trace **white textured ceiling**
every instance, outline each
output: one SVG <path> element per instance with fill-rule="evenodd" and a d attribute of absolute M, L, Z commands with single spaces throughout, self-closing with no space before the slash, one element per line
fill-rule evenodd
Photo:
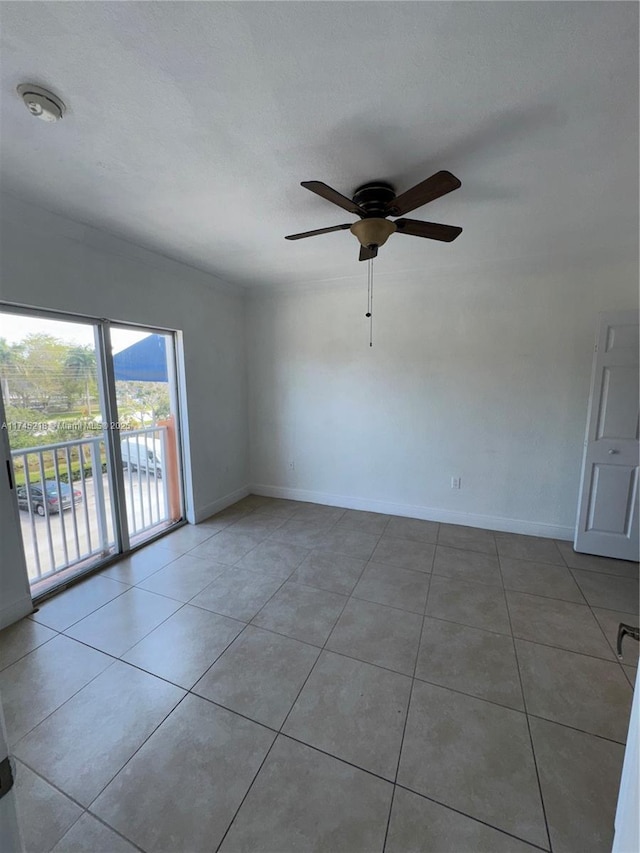
<path fill-rule="evenodd" d="M 350 2 L 1 2 L 1 187 L 4 191 L 245 286 L 286 286 L 364 275 L 355 238 L 347 231 L 291 243 L 283 235 L 350 221 L 355 218 L 298 186 L 301 180 L 323 180 L 347 195 L 369 179 L 387 179 L 403 190 L 442 168 L 460 177 L 463 188 L 409 215 L 464 227 L 463 235 L 450 245 L 395 234 L 381 250 L 377 268 L 390 273 L 499 259 L 572 258 L 594 252 L 632 255 L 638 240 L 638 4 L 610 2 Z M 32 119 L 14 92 L 17 84 L 29 81 L 55 90 L 70 107 L 66 118 L 53 126 Z"/>

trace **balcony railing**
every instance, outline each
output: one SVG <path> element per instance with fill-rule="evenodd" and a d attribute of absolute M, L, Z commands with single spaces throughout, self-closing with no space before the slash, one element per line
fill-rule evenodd
<path fill-rule="evenodd" d="M 106 473 L 106 450 L 104 438 L 99 436 L 12 451 L 12 455 L 28 573 L 31 583 L 43 581 L 86 561 L 95 561 L 115 553 L 117 549 L 109 479 Z M 167 460 L 167 427 L 156 427 L 131 431 L 121 434 L 126 507 L 130 538 L 142 539 L 145 533 L 169 521 L 168 481 L 164 475 L 162 459 Z"/>

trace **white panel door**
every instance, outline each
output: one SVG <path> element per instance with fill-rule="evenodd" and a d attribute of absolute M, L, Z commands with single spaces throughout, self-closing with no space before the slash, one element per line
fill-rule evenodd
<path fill-rule="evenodd" d="M 618 312 L 600 315 L 594 358 L 576 530 L 574 546 L 575 551 L 629 560 L 637 560 L 639 547 L 638 486 L 639 452 L 639 332 L 637 312 Z"/>

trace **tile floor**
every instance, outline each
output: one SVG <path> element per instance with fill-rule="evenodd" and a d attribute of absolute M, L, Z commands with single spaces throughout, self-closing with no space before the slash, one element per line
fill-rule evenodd
<path fill-rule="evenodd" d="M 0 686 L 17 773 L 17 788 L 28 853 L 125 853 L 129 851 L 275 853 L 340 852 L 519 853 L 537 849 L 583 853 L 610 850 L 615 805 L 639 646 L 627 637 L 622 665 L 613 651 L 618 622 L 638 622 L 638 565 L 575 554 L 569 543 L 252 496 L 200 525 L 179 530 L 43 604 L 37 613 L 0 633 Z"/>

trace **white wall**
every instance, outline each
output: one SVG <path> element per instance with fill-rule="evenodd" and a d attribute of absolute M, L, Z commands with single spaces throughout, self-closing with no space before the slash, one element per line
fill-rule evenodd
<path fill-rule="evenodd" d="M 538 535 L 572 538 L 575 518 L 597 312 L 638 307 L 638 264 L 578 267 L 559 264 L 542 272 L 521 262 L 510 266 L 407 273 L 398 279 L 385 275 L 382 262 L 376 272 L 374 346 L 369 349 L 366 311 L 366 266 L 361 264 L 359 280 L 333 283 L 304 292 L 251 296 L 247 311 L 251 469 L 254 491 Z M 462 477 L 461 491 L 450 489 L 451 476 Z"/>
<path fill-rule="evenodd" d="M 192 481 L 186 484 L 189 520 L 201 520 L 247 491 L 248 473 L 247 387 L 244 335 L 244 294 L 208 274 L 139 248 L 110 235 L 47 212 L 4 195 L 0 207 L 0 301 L 179 330 L 183 332 L 186 387 L 188 398 L 188 432 L 186 443 L 192 463 Z"/>

